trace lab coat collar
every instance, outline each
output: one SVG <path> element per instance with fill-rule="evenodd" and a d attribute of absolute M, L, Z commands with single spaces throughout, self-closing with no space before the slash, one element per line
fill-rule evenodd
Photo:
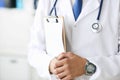
<path fill-rule="evenodd" d="M 78 18 L 77 21 L 75 21 L 72 7 L 72 3 L 71 0 L 58 0 L 58 4 L 59 2 L 61 6 L 60 5 L 61 12 L 65 12 L 61 14 L 63 15 L 67 15 L 68 17 L 67 18 L 69 19 L 67 20 L 71 22 L 70 25 L 75 25 L 76 24 L 85 17 L 89 14 L 93 12 L 94 11 L 99 8 L 100 2 L 100 0 L 88 0 L 88 1 L 85 6 L 82 10 L 81 13 Z M 67 7 L 63 7 L 66 6 L 69 6 Z M 62 2 L 62 6 L 61 4 Z M 63 6 L 63 5 L 64 5 L 64 6 Z"/>
<path fill-rule="evenodd" d="M 82 11 L 77 20 L 75 23 L 76 23 L 82 19 L 89 14 L 98 8 L 99 8 L 100 2 L 99 0 L 88 0 L 87 4 L 85 6 L 82 10 Z"/>

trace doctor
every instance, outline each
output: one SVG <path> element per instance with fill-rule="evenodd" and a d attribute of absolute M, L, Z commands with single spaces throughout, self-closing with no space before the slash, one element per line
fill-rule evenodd
<path fill-rule="evenodd" d="M 41 77 L 44 77 L 50 80 L 102 80 L 120 80 L 120 54 L 118 48 L 118 40 L 120 24 L 120 0 L 84 0 L 80 2 L 82 6 L 80 6 L 81 8 L 79 12 L 79 16 L 76 17 L 76 13 L 74 13 L 74 4 L 77 2 L 74 0 L 57 0 L 56 7 L 56 11 L 58 16 L 62 16 L 64 17 L 66 32 L 67 48 L 67 52 L 65 53 L 61 53 L 56 57 L 52 56 L 52 53 L 46 53 L 45 43 L 44 32 L 43 18 L 48 15 L 56 0 L 40 0 L 39 3 L 36 13 L 34 25 L 31 30 L 31 36 L 29 48 L 29 54 L 28 56 L 29 62 L 38 72 Z"/>

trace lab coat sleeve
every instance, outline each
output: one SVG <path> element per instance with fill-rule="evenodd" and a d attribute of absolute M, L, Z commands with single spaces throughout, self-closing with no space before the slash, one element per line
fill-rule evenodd
<path fill-rule="evenodd" d="M 114 54 L 116 55 L 108 56 L 109 57 L 102 56 L 90 58 L 87 59 L 89 60 L 95 64 L 97 65 L 97 73 L 96 71 L 95 75 L 92 76 L 90 80 L 120 80 L 120 76 L 119 78 L 120 74 L 120 52 L 116 53 Z M 119 17 L 118 22 L 119 20 L 118 25 L 118 34 L 120 38 L 120 6 L 119 8 L 119 14 L 117 15 L 119 15 L 118 19 Z"/>
<path fill-rule="evenodd" d="M 42 77 L 50 79 L 49 66 L 49 64 L 52 59 L 53 58 L 48 55 L 47 54 L 45 50 L 45 42 L 44 37 L 43 22 L 43 17 L 44 17 L 49 14 L 47 14 L 48 12 L 47 7 L 49 7 L 48 2 L 49 4 L 49 0 L 39 0 L 39 3 L 38 8 L 36 12 L 34 23 L 33 28 L 32 26 L 31 33 L 29 46 L 28 53 L 28 60 L 31 65 L 37 70 L 39 75 Z"/>
<path fill-rule="evenodd" d="M 90 61 L 96 65 L 97 65 L 97 71 L 94 75 L 90 77 L 91 79 L 89 80 L 119 80 L 120 76 L 118 79 L 118 75 L 120 75 L 120 55 L 118 54 L 119 55 L 115 55 L 108 57 L 103 56 L 97 57 L 89 58 L 89 62 Z"/>

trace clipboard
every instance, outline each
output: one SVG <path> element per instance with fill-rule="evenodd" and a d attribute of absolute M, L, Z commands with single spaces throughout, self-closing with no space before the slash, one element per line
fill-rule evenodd
<path fill-rule="evenodd" d="M 50 54 L 55 57 L 56 55 L 57 57 L 60 53 L 65 52 L 66 52 L 66 38 L 65 33 L 64 18 L 63 17 L 59 17 L 49 16 L 44 18 L 44 23 L 45 37 L 46 48 L 46 52 Z"/>

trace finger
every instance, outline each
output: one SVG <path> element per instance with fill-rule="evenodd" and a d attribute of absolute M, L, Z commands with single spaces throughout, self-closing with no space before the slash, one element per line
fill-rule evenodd
<path fill-rule="evenodd" d="M 64 65 L 64 62 L 58 61 L 55 63 L 54 69 L 61 67 Z"/>
<path fill-rule="evenodd" d="M 64 77 L 60 80 L 73 80 L 72 76 L 70 75 Z"/>
<path fill-rule="evenodd" d="M 59 78 L 61 80 L 68 74 L 66 72 L 62 72 L 62 73 L 56 75 L 58 79 Z"/>
<path fill-rule="evenodd" d="M 67 53 L 62 52 L 64 53 L 62 53 L 56 58 L 59 60 L 61 60 L 67 57 L 66 54 Z"/>
<path fill-rule="evenodd" d="M 68 58 L 63 58 L 65 59 L 60 60 L 55 63 L 55 69 L 59 67 L 61 67 L 68 62 Z"/>
<path fill-rule="evenodd" d="M 74 56 L 75 56 L 75 54 L 71 52 L 67 52 L 65 53 L 66 52 L 62 53 L 56 58 L 59 60 L 66 58 L 70 58 Z"/>
<path fill-rule="evenodd" d="M 62 73 L 65 69 L 63 65 L 62 67 L 60 67 L 56 68 L 54 72 L 52 73 L 56 75 Z"/>

